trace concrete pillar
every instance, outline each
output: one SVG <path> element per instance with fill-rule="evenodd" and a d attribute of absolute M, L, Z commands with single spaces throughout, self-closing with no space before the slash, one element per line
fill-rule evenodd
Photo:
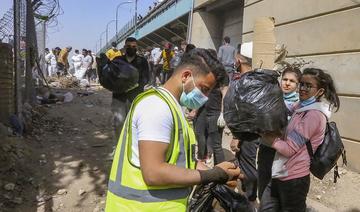
<path fill-rule="evenodd" d="M 219 16 L 209 12 L 198 11 L 200 12 L 195 12 L 193 15 L 192 32 L 190 36 L 191 36 L 191 43 L 195 45 L 196 47 L 205 48 L 210 48 L 215 49 L 217 50 L 221 44 L 222 38 L 222 34 L 223 30 L 222 21 L 219 17 Z"/>

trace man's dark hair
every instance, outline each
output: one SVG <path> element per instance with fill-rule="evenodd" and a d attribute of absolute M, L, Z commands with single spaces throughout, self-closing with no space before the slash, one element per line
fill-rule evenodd
<path fill-rule="evenodd" d="M 75 53 L 79 53 L 79 50 L 77 49 L 76 48 Z"/>
<path fill-rule="evenodd" d="M 82 49 L 83 52 L 87 52 L 87 49 Z"/>
<path fill-rule="evenodd" d="M 111 45 L 112 47 L 116 47 L 117 45 L 117 43 L 116 42 L 112 42 Z"/>
<path fill-rule="evenodd" d="M 133 37 L 129 37 L 125 40 L 125 44 L 127 42 L 137 42 L 137 39 Z"/>
<path fill-rule="evenodd" d="M 49 51 L 49 48 L 46 48 L 43 50 L 48 51 Z"/>
<path fill-rule="evenodd" d="M 196 48 L 197 47 L 193 44 L 187 44 L 185 49 L 185 53 L 189 53 L 190 51 Z"/>
<path fill-rule="evenodd" d="M 189 68 L 193 70 L 194 71 L 194 75 L 201 74 L 206 75 L 210 73 L 210 72 L 213 73 L 217 82 L 222 82 L 225 77 L 226 77 L 226 73 L 224 67 L 218 60 L 216 56 L 210 51 L 206 49 L 200 48 L 196 48 L 187 53 L 184 53 L 178 66 L 175 71 L 180 70 L 183 68 Z"/>
<path fill-rule="evenodd" d="M 226 43 L 230 43 L 230 39 L 227 35 L 226 37 L 225 35 L 224 40 Z"/>

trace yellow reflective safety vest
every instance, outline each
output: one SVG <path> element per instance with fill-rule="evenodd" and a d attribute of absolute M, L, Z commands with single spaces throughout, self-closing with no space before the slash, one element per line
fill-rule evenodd
<path fill-rule="evenodd" d="M 142 212 L 153 211 L 157 212 L 164 211 L 175 211 L 177 212 L 186 211 L 188 199 L 191 191 L 191 187 L 172 186 L 148 186 L 144 181 L 140 168 L 133 165 L 131 161 L 132 133 L 132 119 L 135 107 L 142 99 L 150 95 L 156 95 L 166 102 L 171 111 L 174 125 L 171 140 L 167 154 L 167 163 L 181 167 L 191 169 L 195 169 L 195 162 L 194 158 L 195 146 L 195 136 L 193 131 L 188 122 L 184 119 L 181 111 L 172 96 L 165 91 L 161 91 L 157 89 L 150 89 L 137 96 L 134 101 L 128 114 L 117 145 L 111 170 L 108 188 L 105 212 L 117 212 L 138 211 Z"/>

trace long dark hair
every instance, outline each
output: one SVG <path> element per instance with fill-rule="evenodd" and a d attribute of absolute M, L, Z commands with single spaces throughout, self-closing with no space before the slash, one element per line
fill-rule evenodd
<path fill-rule="evenodd" d="M 303 70 L 303 75 L 311 75 L 317 82 L 317 84 L 318 88 L 322 88 L 325 90 L 323 94 L 330 104 L 331 109 L 332 108 L 336 108 L 335 112 L 339 111 L 340 105 L 340 101 L 338 96 L 336 90 L 332 77 L 328 74 L 323 71 L 323 70 L 316 68 L 307 68 Z"/>

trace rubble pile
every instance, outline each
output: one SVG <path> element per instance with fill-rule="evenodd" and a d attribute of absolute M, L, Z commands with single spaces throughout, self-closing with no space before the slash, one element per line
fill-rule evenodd
<path fill-rule="evenodd" d="M 78 88 L 80 87 L 80 83 L 78 79 L 75 77 L 61 77 L 59 78 L 55 77 L 51 77 L 48 82 L 51 87 L 58 88 Z"/>

